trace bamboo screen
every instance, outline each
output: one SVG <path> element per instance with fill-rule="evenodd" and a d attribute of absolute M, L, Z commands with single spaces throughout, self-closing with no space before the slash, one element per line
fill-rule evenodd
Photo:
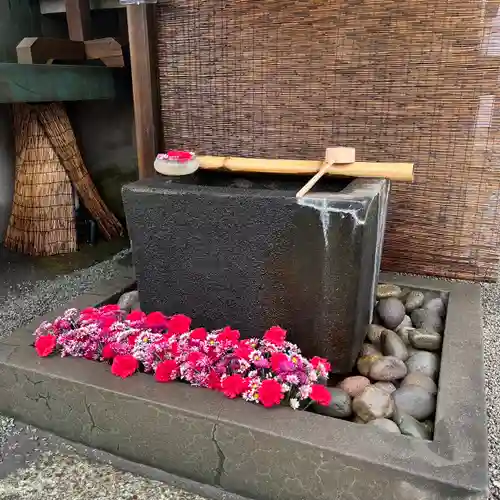
<path fill-rule="evenodd" d="M 382 267 L 390 270 L 475 279 L 497 278 L 500 213 L 499 137 L 500 119 L 497 92 L 499 78 L 500 22 L 497 3 L 472 0 L 238 0 L 160 0 L 157 10 L 158 54 L 164 148 L 188 148 L 201 154 L 318 159 L 330 145 L 354 146 L 359 160 L 416 162 L 416 180 L 412 185 L 394 184 Z"/>

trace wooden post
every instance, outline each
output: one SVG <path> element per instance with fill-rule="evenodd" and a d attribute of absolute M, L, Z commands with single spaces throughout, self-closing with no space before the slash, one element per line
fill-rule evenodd
<path fill-rule="evenodd" d="M 84 41 L 91 38 L 91 32 L 90 9 L 89 0 L 65 0 L 66 10 L 66 14 L 69 36 L 70 39 L 76 41 Z"/>
<path fill-rule="evenodd" d="M 158 149 L 160 124 L 159 117 L 159 96 L 156 54 L 155 5 L 151 4 L 127 5 L 127 15 L 133 90 L 136 143 L 138 158 L 139 178 L 154 176 L 154 162 Z"/>

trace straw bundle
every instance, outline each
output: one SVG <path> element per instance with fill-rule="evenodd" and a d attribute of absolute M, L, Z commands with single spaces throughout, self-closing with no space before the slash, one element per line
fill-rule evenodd
<path fill-rule="evenodd" d="M 355 147 L 358 161 L 407 161 L 416 163 L 414 185 L 394 185 L 385 248 L 385 269 L 476 279 L 497 279 L 500 239 L 500 101 L 498 97 L 499 64 L 495 20 L 497 4 L 472 0 L 401 0 L 393 2 L 378 0 L 303 0 L 299 2 L 276 0 L 225 2 L 218 0 L 173 0 L 159 3 L 157 11 L 158 57 L 164 149 L 179 148 L 196 151 L 200 155 L 316 159 L 322 156 L 326 147 L 338 145 Z"/>
<path fill-rule="evenodd" d="M 30 255 L 52 255 L 76 251 L 76 233 L 74 215 L 74 201 L 71 183 L 64 169 L 31 108 L 25 105 L 14 105 L 14 122 L 16 153 L 16 171 L 15 188 L 12 209 L 4 244 L 7 248 Z"/>
<path fill-rule="evenodd" d="M 38 105 L 37 110 L 38 117 L 47 137 L 58 156 L 79 196 L 86 208 L 97 223 L 104 236 L 109 239 L 123 234 L 123 227 L 114 215 L 103 202 L 83 162 L 69 119 L 62 104 L 53 103 L 46 105 Z"/>

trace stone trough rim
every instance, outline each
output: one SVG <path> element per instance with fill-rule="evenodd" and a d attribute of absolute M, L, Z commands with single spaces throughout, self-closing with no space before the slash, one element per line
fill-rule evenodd
<path fill-rule="evenodd" d="M 182 383 L 157 384 L 151 375 L 140 374 L 124 381 L 111 375 L 109 365 L 76 359 L 39 359 L 27 342 L 13 344 L 8 342 L 13 338 L 32 339 L 33 328 L 45 319 L 53 318 L 57 310 L 18 330 L 11 336 L 0 340 L 0 362 L 19 372 L 30 372 L 39 377 L 64 379 L 71 384 L 88 385 L 100 391 L 116 393 L 123 397 L 149 402 L 202 419 L 207 419 L 213 426 L 214 440 L 220 426 L 237 427 L 317 449 L 319 453 L 332 452 L 361 463 L 401 472 L 416 478 L 425 478 L 435 483 L 476 493 L 485 492 L 487 487 L 486 444 L 486 426 L 474 425 L 477 439 L 465 450 L 459 449 L 460 443 L 445 441 L 447 428 L 438 425 L 449 409 L 448 399 L 444 393 L 438 395 L 434 441 L 427 441 L 386 433 L 378 429 L 307 412 L 298 412 L 285 408 L 267 410 L 243 401 L 231 401 L 209 390 L 194 388 Z M 417 277 L 405 277 L 383 274 L 379 281 L 428 290 L 450 292 L 449 312 L 444 338 L 442 367 L 446 382 L 447 354 L 457 341 L 453 336 L 457 326 L 461 332 L 466 329 L 460 315 L 454 320 L 456 314 L 468 303 L 470 311 L 469 323 L 478 329 L 474 342 L 481 341 L 479 286 Z M 81 308 L 102 303 L 109 299 L 111 290 L 120 291 L 133 287 L 133 279 L 128 276 L 112 280 L 105 286 L 80 296 L 64 308 L 73 306 Z M 485 417 L 484 388 L 475 386 L 475 402 L 468 402 L 467 411 Z M 184 393 L 191 402 L 199 398 L 204 404 L 210 403 L 210 415 L 192 408 L 186 409 L 175 399 Z M 368 456 L 359 450 L 359 444 L 378 442 L 390 449 L 391 453 L 373 454 L 373 448 L 368 448 Z M 34 421 L 17 414 L 15 408 L 6 408 L 0 397 L 0 410 L 20 419 L 43 428 Z M 470 436 L 471 428 L 458 425 L 460 414 L 451 419 L 456 434 Z M 147 398 L 134 392 L 146 389 L 163 394 L 168 401 Z M 351 434 L 358 442 L 358 448 L 352 451 L 341 441 Z M 83 367 L 82 372 L 89 372 L 85 380 L 74 378 L 79 371 L 78 364 Z M 16 356 L 23 360 L 23 352 L 30 365 L 16 363 Z M 286 427 L 277 428 L 275 423 L 286 420 Z M 406 461 L 397 458 L 406 450 Z M 476 377 L 466 377 L 469 385 L 478 375 L 476 371 Z M 453 445 L 458 448 L 459 453 L 453 457 Z M 104 383 L 98 383 L 102 373 L 106 373 L 101 379 Z M 57 428 L 47 428 L 57 434 Z M 419 458 L 418 464 L 410 462 Z M 479 376 L 484 372 L 481 365 Z M 456 355 L 452 362 L 457 362 Z"/>

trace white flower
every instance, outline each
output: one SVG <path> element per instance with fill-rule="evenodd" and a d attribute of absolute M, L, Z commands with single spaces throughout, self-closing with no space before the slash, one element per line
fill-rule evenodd
<path fill-rule="evenodd" d="M 293 410 L 297 410 L 298 409 L 300 405 L 298 399 L 294 398 L 291 398 L 290 401 L 290 406 Z"/>

